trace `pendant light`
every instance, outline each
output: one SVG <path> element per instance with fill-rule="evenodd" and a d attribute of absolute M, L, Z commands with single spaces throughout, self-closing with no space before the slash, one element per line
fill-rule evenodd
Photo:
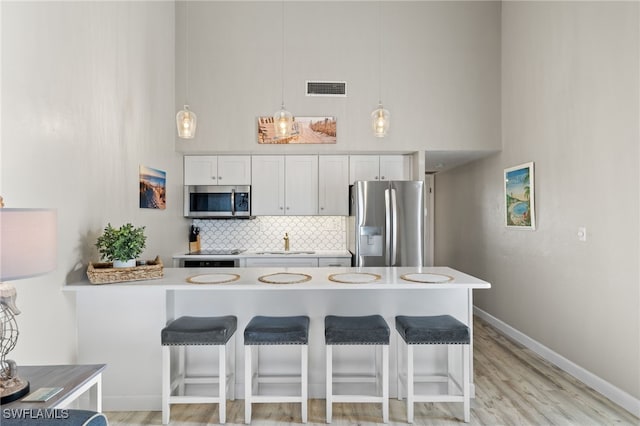
<path fill-rule="evenodd" d="M 284 26 L 285 22 L 284 9 L 284 0 L 282 2 L 282 29 L 281 34 L 282 38 L 281 65 L 282 78 L 281 83 L 281 97 L 282 101 L 280 110 L 273 115 L 276 139 L 284 139 L 291 136 L 293 129 L 293 116 L 290 112 L 286 110 L 284 102 L 284 83 L 285 61 L 285 55 L 284 51 L 285 41 L 285 35 Z"/>
<path fill-rule="evenodd" d="M 381 99 L 382 64 L 382 2 L 378 2 L 379 8 L 379 40 L 378 44 L 379 52 L 379 101 L 378 108 L 372 112 L 371 117 L 374 136 L 381 138 L 385 136 L 389 130 L 390 120 L 390 114 L 388 110 L 384 109 Z"/>
<path fill-rule="evenodd" d="M 193 139 L 195 135 L 197 123 L 197 118 L 195 113 L 189 109 L 189 105 L 185 104 L 183 109 L 178 112 L 176 116 L 176 122 L 179 138 L 186 139 Z M 189 26 L 189 11 L 188 2 L 185 2 L 186 15 L 185 32 L 185 51 L 186 59 L 185 63 L 186 83 L 186 96 L 188 99 L 189 91 Z"/>

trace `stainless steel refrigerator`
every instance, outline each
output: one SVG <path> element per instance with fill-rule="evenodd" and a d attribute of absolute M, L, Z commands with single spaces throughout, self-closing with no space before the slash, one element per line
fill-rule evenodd
<path fill-rule="evenodd" d="M 353 266 L 423 266 L 424 259 L 424 183 L 420 181 L 357 181 L 350 188 L 349 249 L 353 256 Z"/>

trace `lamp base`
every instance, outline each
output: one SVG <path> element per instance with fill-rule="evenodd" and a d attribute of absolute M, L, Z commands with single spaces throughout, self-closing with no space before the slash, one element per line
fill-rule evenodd
<path fill-rule="evenodd" d="M 20 378 L 21 377 L 13 377 L 13 378 L 2 380 L 0 380 L 0 404 L 6 404 L 14 401 L 23 397 L 24 395 L 28 394 L 30 390 L 30 386 L 28 381 Z"/>

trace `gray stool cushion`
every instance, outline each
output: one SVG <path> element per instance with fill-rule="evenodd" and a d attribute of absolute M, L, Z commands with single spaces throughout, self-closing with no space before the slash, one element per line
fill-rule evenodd
<path fill-rule="evenodd" d="M 396 329 L 407 344 L 470 344 L 470 339 L 469 330 L 467 326 L 450 315 L 442 315 L 438 316 L 396 316 Z"/>
<path fill-rule="evenodd" d="M 183 316 L 168 324 L 161 332 L 161 337 L 162 345 L 225 345 L 237 329 L 237 318 L 234 316 L 210 317 L 201 317 Z"/>
<path fill-rule="evenodd" d="M 325 317 L 325 343 L 329 345 L 337 345 L 341 344 L 350 345 L 365 345 L 369 344 L 378 345 L 389 345 L 390 330 L 386 322 L 380 315 L 362 316 L 336 316 L 330 315 Z"/>
<path fill-rule="evenodd" d="M 309 317 L 305 316 L 271 317 L 265 316 L 254 316 L 244 330 L 244 345 L 305 345 L 308 343 Z"/>

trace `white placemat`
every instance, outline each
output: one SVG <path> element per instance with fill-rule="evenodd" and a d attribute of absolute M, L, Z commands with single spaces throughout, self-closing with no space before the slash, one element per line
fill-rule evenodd
<path fill-rule="evenodd" d="M 380 275 L 375 274 L 371 273 L 357 272 L 351 273 L 338 273 L 329 275 L 328 280 L 341 283 L 368 283 L 376 281 L 380 279 Z"/>
<path fill-rule="evenodd" d="M 237 281 L 241 276 L 237 274 L 227 273 L 214 273 L 212 274 L 201 274 L 188 277 L 186 281 L 190 283 L 197 284 L 219 284 L 232 282 Z"/>
<path fill-rule="evenodd" d="M 259 281 L 267 283 L 276 284 L 292 284 L 305 282 L 311 280 L 312 277 L 309 275 L 301 273 L 296 273 L 280 272 L 262 276 L 258 278 Z"/>
<path fill-rule="evenodd" d="M 407 281 L 423 283 L 444 283 L 448 282 L 453 281 L 454 278 L 450 276 L 442 274 L 430 273 L 411 273 L 403 274 L 400 278 Z"/>

